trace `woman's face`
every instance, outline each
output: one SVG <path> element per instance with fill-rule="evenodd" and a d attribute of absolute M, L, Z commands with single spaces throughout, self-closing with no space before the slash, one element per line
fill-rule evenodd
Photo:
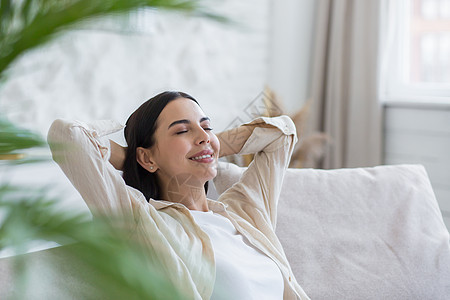
<path fill-rule="evenodd" d="M 155 144 L 150 150 L 152 158 L 156 165 L 156 173 L 161 183 L 167 184 L 173 179 L 182 177 L 187 175 L 192 176 L 202 184 L 213 178 L 217 175 L 217 165 L 220 146 L 218 139 L 212 131 L 210 120 L 204 113 L 197 103 L 189 99 L 183 98 L 179 98 L 168 103 L 159 116 L 156 123 L 157 127 L 154 137 L 155 139 Z"/>

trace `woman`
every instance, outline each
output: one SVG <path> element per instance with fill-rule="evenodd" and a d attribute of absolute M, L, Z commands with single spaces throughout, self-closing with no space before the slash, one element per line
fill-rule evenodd
<path fill-rule="evenodd" d="M 163 92 L 141 105 L 129 118 L 124 132 L 128 146 L 126 150 L 113 142 L 102 141 L 101 137 L 118 130 L 122 127 L 111 121 L 102 121 L 89 124 L 56 120 L 50 129 L 48 137 L 50 144 L 60 143 L 76 145 L 76 151 L 70 151 L 67 146 L 61 149 L 52 148 L 54 158 L 79 192 L 94 214 L 129 216 L 134 228 L 133 235 L 150 248 L 149 254 L 151 258 L 161 263 L 163 270 L 176 288 L 189 299 L 309 299 L 294 278 L 281 245 L 275 234 L 276 208 L 284 173 L 297 140 L 293 123 L 288 117 L 259 118 L 233 129 L 214 135 L 210 121 L 193 97 L 181 92 Z M 216 177 L 218 157 L 234 154 L 256 153 L 255 158 L 239 181 L 214 201 L 206 197 L 207 181 Z M 123 178 L 117 170 L 123 170 Z"/>

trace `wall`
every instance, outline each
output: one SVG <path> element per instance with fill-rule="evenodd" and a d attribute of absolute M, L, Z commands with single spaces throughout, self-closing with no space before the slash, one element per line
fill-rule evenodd
<path fill-rule="evenodd" d="M 418 163 L 424 165 L 428 173 L 445 221 L 448 229 L 450 229 L 450 119 L 450 104 L 446 105 L 442 104 L 424 104 L 388 103 L 385 107 L 385 129 L 384 164 Z"/>
<path fill-rule="evenodd" d="M 292 112 L 301 108 L 303 103 L 308 100 L 310 81 L 309 77 L 311 65 L 310 65 L 314 27 L 314 18 L 316 6 L 316 1 L 312 0 L 279 0 L 272 2 L 272 26 L 270 27 L 271 35 L 269 47 L 270 47 L 268 83 L 277 94 L 283 102 L 287 111 Z"/>
<path fill-rule="evenodd" d="M 0 90 L 0 109 L 7 112 L 13 120 L 45 134 L 52 120 L 59 117 L 85 120 L 111 118 L 124 122 L 130 113 L 146 100 L 160 91 L 172 89 L 185 91 L 197 98 L 215 123 L 218 130 L 224 129 L 238 112 L 261 92 L 266 82 L 268 63 L 268 52 L 269 0 L 244 2 L 234 0 L 221 3 L 215 10 L 231 18 L 235 23 L 226 25 L 200 18 L 190 18 L 176 13 L 142 12 L 129 18 L 121 18 L 94 23 L 64 35 L 51 44 L 26 55 L 19 60 L 12 70 L 10 78 Z"/>

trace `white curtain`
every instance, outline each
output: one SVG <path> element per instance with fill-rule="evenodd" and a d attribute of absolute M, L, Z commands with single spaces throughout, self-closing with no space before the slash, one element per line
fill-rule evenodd
<path fill-rule="evenodd" d="M 325 152 L 324 158 L 319 167 L 325 168 L 358 167 L 379 165 L 382 161 L 382 108 L 379 99 L 379 62 L 380 0 L 317 0 L 314 52 L 313 53 L 311 95 L 312 103 L 309 121 L 308 132 L 317 131 L 323 131 L 332 139 Z"/>

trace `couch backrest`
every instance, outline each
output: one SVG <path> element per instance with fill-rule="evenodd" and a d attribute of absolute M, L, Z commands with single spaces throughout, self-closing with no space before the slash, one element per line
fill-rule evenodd
<path fill-rule="evenodd" d="M 450 253 L 449 234 L 446 228 L 425 169 L 419 165 L 401 165 L 367 168 L 328 170 L 300 169 L 288 169 L 285 178 L 278 208 L 278 221 L 276 230 L 297 279 L 311 299 L 450 299 Z M 244 169 L 232 165 L 222 164 L 215 185 L 218 192 L 222 192 L 238 180 Z"/>

